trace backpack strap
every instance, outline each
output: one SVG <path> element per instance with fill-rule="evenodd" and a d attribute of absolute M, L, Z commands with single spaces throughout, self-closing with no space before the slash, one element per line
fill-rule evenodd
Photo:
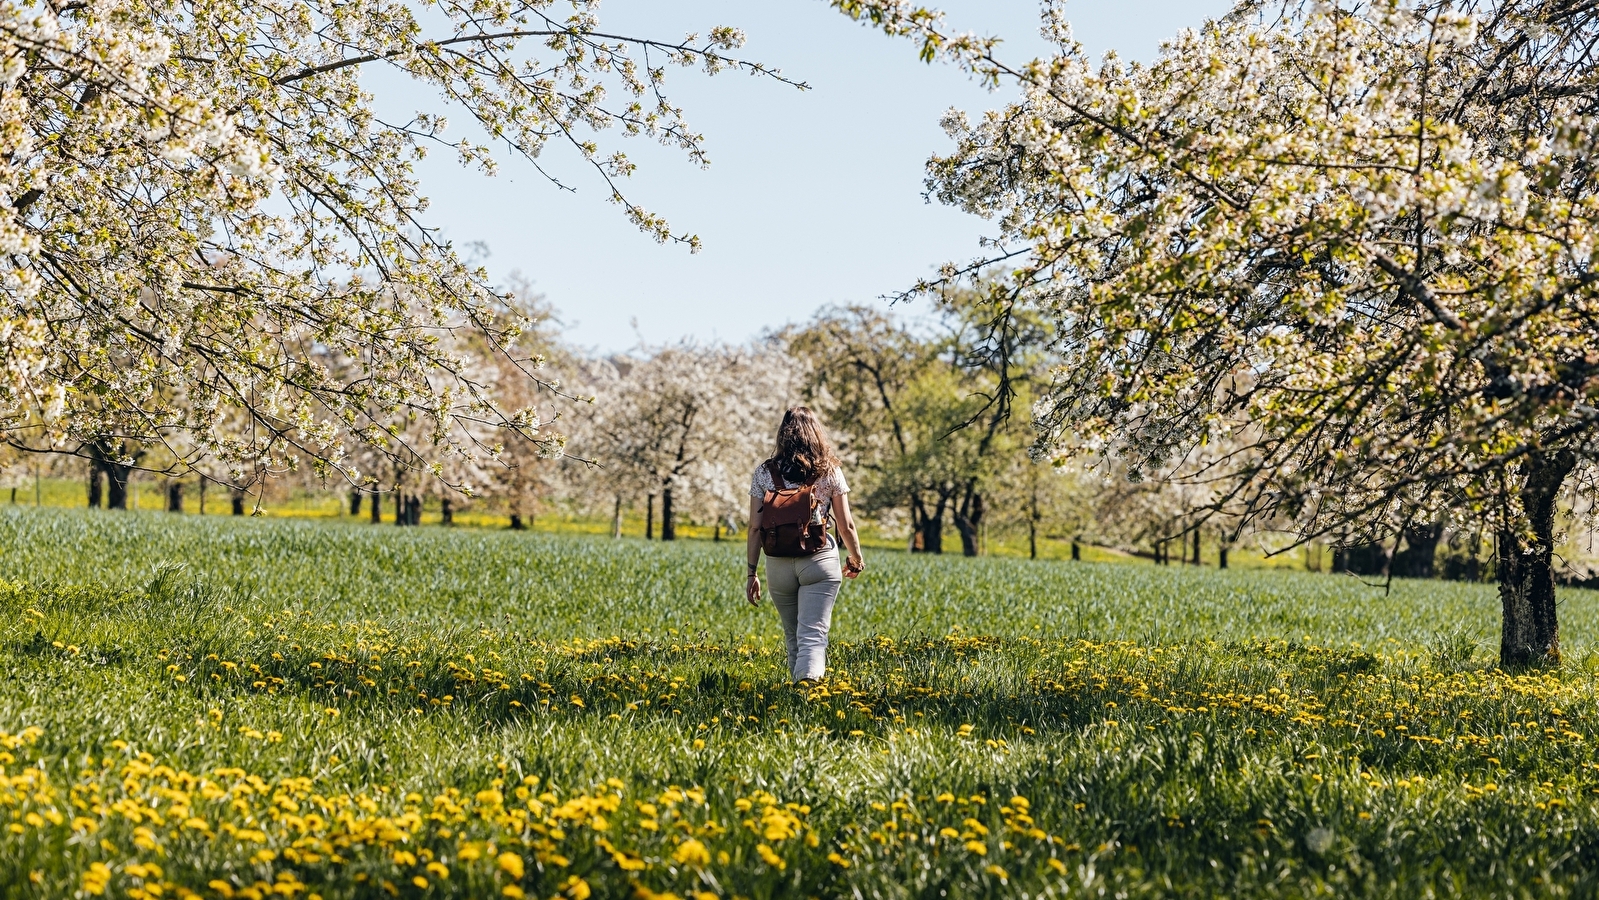
<path fill-rule="evenodd" d="M 784 483 L 778 469 L 775 457 L 766 461 L 764 465 L 767 470 L 772 481 L 773 491 L 781 490 L 780 485 Z"/>

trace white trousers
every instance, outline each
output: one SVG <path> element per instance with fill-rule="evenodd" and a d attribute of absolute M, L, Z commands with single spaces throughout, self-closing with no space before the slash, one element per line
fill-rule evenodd
<path fill-rule="evenodd" d="M 785 633 L 787 663 L 793 680 L 819 679 L 826 673 L 826 655 L 832 612 L 842 581 L 841 566 L 837 549 L 832 547 L 809 557 L 767 557 L 766 570 L 769 590 Z"/>

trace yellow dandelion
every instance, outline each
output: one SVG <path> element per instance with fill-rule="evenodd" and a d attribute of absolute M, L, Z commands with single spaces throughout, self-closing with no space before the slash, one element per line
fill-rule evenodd
<path fill-rule="evenodd" d="M 708 850 L 702 842 L 696 839 L 690 838 L 682 843 L 673 854 L 673 858 L 680 864 L 697 866 L 702 867 L 710 863 L 711 856 Z"/>
<path fill-rule="evenodd" d="M 772 850 L 770 846 L 763 843 L 757 845 L 757 853 L 767 865 L 779 871 L 786 870 L 786 861 Z"/>
<path fill-rule="evenodd" d="M 508 874 L 511 878 L 519 880 L 524 876 L 525 868 L 523 859 L 519 855 L 505 851 L 497 857 L 497 863 L 499 868 Z"/>

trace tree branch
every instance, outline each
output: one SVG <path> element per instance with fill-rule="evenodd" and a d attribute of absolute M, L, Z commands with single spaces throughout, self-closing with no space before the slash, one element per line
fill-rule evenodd
<path fill-rule="evenodd" d="M 1385 254 L 1378 252 L 1373 257 L 1378 266 L 1397 281 L 1403 293 L 1408 294 L 1430 312 L 1438 322 L 1458 331 L 1464 329 L 1464 325 L 1460 319 L 1441 305 L 1428 287 L 1415 275 L 1402 267 Z"/>
<path fill-rule="evenodd" d="M 783 77 L 778 71 L 758 63 L 721 56 L 705 49 L 613 34 L 594 32 L 577 32 L 575 37 L 611 40 L 716 58 L 754 73 L 764 75 L 803 90 L 809 89 L 808 84 Z M 403 55 L 411 49 L 396 49 L 380 54 L 371 54 L 340 60 L 302 69 L 292 74 L 273 79 L 275 84 L 283 85 L 331 71 Z M 424 43 L 432 46 L 441 47 L 463 43 L 486 42 L 494 40 L 574 34 L 567 29 L 539 29 L 468 35 Z"/>

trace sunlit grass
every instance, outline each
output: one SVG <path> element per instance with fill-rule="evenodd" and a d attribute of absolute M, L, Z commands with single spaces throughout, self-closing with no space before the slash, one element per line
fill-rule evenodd
<path fill-rule="evenodd" d="M 363 498 L 361 510 L 353 515 L 349 512 L 348 495 L 340 491 L 279 487 L 263 499 L 247 494 L 245 512 L 271 518 L 311 519 L 370 525 L 370 497 Z M 32 481 L 0 494 L 0 505 L 80 510 L 86 507 L 86 487 L 82 480 L 59 478 L 42 478 L 36 491 Z M 614 526 L 611 517 L 579 514 L 560 504 L 539 503 L 537 515 L 524 516 L 524 532 L 611 537 Z M 1268 555 L 1253 541 L 1231 548 L 1229 565 L 1238 569 L 1318 570 L 1330 564 L 1330 551 L 1318 545 L 1310 550 Z M 508 512 L 494 500 L 465 504 L 457 497 L 452 523 L 461 528 L 498 530 L 509 528 Z M 981 555 L 1012 558 L 1029 557 L 1030 549 L 1024 529 L 985 529 Z M 906 536 L 902 529 L 880 526 L 868 517 L 858 517 L 862 544 L 869 550 L 907 552 Z M 159 511 L 166 510 L 165 479 L 141 474 L 130 485 L 129 501 L 132 510 Z M 676 538 L 686 541 L 727 541 L 742 546 L 743 535 L 733 534 L 715 524 L 678 520 Z M 659 537 L 660 523 L 648 524 L 643 507 L 631 503 L 623 507 L 621 530 L 625 538 Z M 1038 559 L 1062 561 L 1071 559 L 1071 538 L 1046 530 L 1038 535 L 1036 548 Z M 1082 561 L 1151 564 L 1151 560 L 1116 549 L 1080 543 L 1079 551 Z M 203 513 L 212 516 L 232 515 L 228 492 L 213 485 L 205 496 Z M 442 509 L 438 497 L 424 497 L 420 524 L 434 528 L 442 523 Z M 185 515 L 202 513 L 202 499 L 196 483 L 187 483 L 181 499 Z M 380 496 L 380 524 L 392 526 L 395 520 L 393 497 Z M 962 552 L 958 533 L 952 528 L 946 532 L 945 551 L 952 556 Z M 1217 565 L 1217 547 L 1208 541 L 1203 548 L 1204 565 Z"/>
<path fill-rule="evenodd" d="M 1481 586 L 1400 584 L 1392 595 L 1337 577 L 1110 565 L 889 557 L 843 592 L 829 680 L 804 689 L 785 683 L 772 614 L 742 606 L 737 547 L 271 521 L 27 512 L 0 516 L 0 648 L 9 678 L 0 687 L 0 821 L 0 891 L 15 896 L 489 896 L 1105 896 L 1592 896 L 1592 843 L 1599 829 L 1598 709 L 1586 663 L 1593 595 L 1565 593 L 1569 668 L 1511 676 L 1488 665 L 1495 596 Z"/>

